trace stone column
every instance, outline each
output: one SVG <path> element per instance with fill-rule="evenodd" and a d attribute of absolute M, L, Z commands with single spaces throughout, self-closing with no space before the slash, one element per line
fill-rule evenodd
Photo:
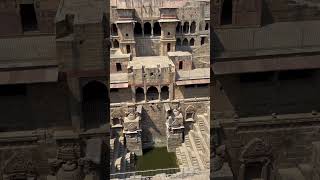
<path fill-rule="evenodd" d="M 172 82 L 170 85 L 169 83 L 169 100 L 172 101 L 173 99 L 173 92 L 174 90 Z"/>
<path fill-rule="evenodd" d="M 75 78 L 69 78 L 67 83 L 71 91 L 69 98 L 70 116 L 72 123 L 72 127 L 76 129 L 75 130 L 79 131 L 83 128 L 84 124 L 81 114 L 81 107 L 82 103 L 81 92 L 79 83 L 79 79 Z"/>
<path fill-rule="evenodd" d="M 245 167 L 246 169 L 245 165 L 246 166 L 243 162 L 240 167 L 238 176 L 238 180 L 245 180 Z"/>
<path fill-rule="evenodd" d="M 265 164 L 262 168 L 261 174 L 261 178 L 264 178 L 262 179 L 266 180 L 268 176 L 268 170 L 267 172 L 268 168 L 268 164 Z"/>
<path fill-rule="evenodd" d="M 158 90 L 158 98 L 160 102 L 161 100 L 161 85 L 159 85 Z"/>
<path fill-rule="evenodd" d="M 191 24 L 189 21 L 188 34 L 190 34 Z"/>
<path fill-rule="evenodd" d="M 141 26 L 142 30 L 142 35 L 144 38 L 144 24 L 142 22 Z"/>
<path fill-rule="evenodd" d="M 152 20 L 151 25 L 151 37 L 155 36 L 154 35 L 154 31 L 153 30 L 154 26 L 154 22 Z"/>
<path fill-rule="evenodd" d="M 147 89 L 145 85 L 144 90 L 144 99 L 146 103 L 147 101 Z"/>
<path fill-rule="evenodd" d="M 132 100 L 135 104 L 136 102 L 136 87 L 135 86 L 131 86 L 132 94 Z"/>

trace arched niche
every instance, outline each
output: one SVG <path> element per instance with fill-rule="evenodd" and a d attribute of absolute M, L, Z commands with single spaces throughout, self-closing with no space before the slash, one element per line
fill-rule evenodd
<path fill-rule="evenodd" d="M 96 128 L 97 128 L 106 123 L 107 117 L 107 93 L 108 91 L 106 85 L 98 81 L 91 81 L 82 87 L 82 105 L 83 117 L 84 125 L 85 129 Z"/>
<path fill-rule="evenodd" d="M 150 101 L 159 99 L 159 92 L 157 88 L 153 86 L 152 86 L 147 89 L 146 97 L 147 95 L 147 100 Z"/>
<path fill-rule="evenodd" d="M 161 100 L 168 100 L 169 98 L 169 87 L 167 86 L 163 86 L 161 89 L 161 93 L 160 94 Z"/>
<path fill-rule="evenodd" d="M 161 34 L 161 27 L 159 22 L 156 22 L 154 23 L 153 32 L 155 36 L 160 36 Z"/>
<path fill-rule="evenodd" d="M 189 22 L 185 22 L 183 26 L 183 33 L 189 33 Z"/>
<path fill-rule="evenodd" d="M 136 87 L 135 94 L 136 102 L 140 102 L 145 100 L 145 98 L 144 89 L 142 87 L 138 87 L 137 89 Z"/>
<path fill-rule="evenodd" d="M 196 23 L 194 20 L 191 24 L 190 29 L 190 33 L 195 33 L 196 31 Z"/>
<path fill-rule="evenodd" d="M 117 24 L 111 24 L 111 35 L 116 36 L 118 36 L 118 29 L 116 25 Z"/>
<path fill-rule="evenodd" d="M 271 146 L 265 143 L 262 139 L 258 138 L 253 138 L 255 139 L 250 140 L 241 152 L 240 157 L 241 166 L 240 167 L 239 175 L 238 179 L 240 180 L 253 179 L 257 179 L 261 178 L 265 180 L 269 180 L 272 166 L 272 155 Z"/>
<path fill-rule="evenodd" d="M 134 31 L 134 35 L 136 36 L 140 36 L 144 33 L 143 32 L 142 28 L 141 23 L 137 22 L 136 24 L 135 22 Z"/>
<path fill-rule="evenodd" d="M 221 25 L 225 25 L 232 24 L 233 10 L 233 3 L 232 1 L 234 0 L 223 0 L 221 16 Z"/>
<path fill-rule="evenodd" d="M 151 23 L 150 22 L 146 22 L 145 24 L 144 22 L 144 35 L 148 35 L 146 36 L 151 35 L 152 30 Z"/>

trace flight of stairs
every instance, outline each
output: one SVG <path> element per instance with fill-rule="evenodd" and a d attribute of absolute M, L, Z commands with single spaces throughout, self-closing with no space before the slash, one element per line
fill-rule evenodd
<path fill-rule="evenodd" d="M 181 146 L 176 149 L 176 154 L 180 169 L 181 168 L 199 170 L 206 170 L 210 169 L 210 147 L 209 149 L 210 143 L 210 137 L 209 114 L 201 114 L 196 117 L 196 121 L 193 125 L 193 129 L 188 132 L 185 136 L 184 142 Z"/>
<path fill-rule="evenodd" d="M 115 138 L 110 140 L 110 166 L 111 174 L 129 172 L 134 170 L 134 161 L 135 157 L 134 153 L 130 152 L 128 152 L 124 143 L 124 137 L 117 137 Z"/>

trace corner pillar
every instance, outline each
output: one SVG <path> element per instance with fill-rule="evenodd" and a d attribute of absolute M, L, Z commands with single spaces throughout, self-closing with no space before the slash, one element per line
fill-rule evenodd
<path fill-rule="evenodd" d="M 131 86 L 132 96 L 132 100 L 135 104 L 136 102 L 136 88 L 133 86 Z"/>

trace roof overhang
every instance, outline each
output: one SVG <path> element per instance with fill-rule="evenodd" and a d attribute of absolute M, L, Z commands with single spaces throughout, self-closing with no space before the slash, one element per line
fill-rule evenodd
<path fill-rule="evenodd" d="M 213 63 L 213 70 L 215 75 L 232 74 L 243 73 L 256 72 L 279 71 L 284 70 L 288 70 L 311 69 L 316 69 L 320 68 L 320 64 L 319 57 L 320 59 L 320 54 L 316 55 L 308 56 L 309 55 L 295 56 L 282 57 L 272 58 L 262 58 L 254 60 L 248 60 L 242 59 L 244 60 L 228 61 L 221 61 Z"/>
<path fill-rule="evenodd" d="M 54 67 L 46 67 L 27 69 L 26 68 L 18 69 L 0 70 L 0 84 L 23 84 L 36 83 L 53 82 L 57 82 L 58 80 L 58 74 L 59 70 L 57 66 L 52 66 Z"/>
<path fill-rule="evenodd" d="M 208 84 L 210 83 L 210 79 L 195 79 L 191 80 L 186 80 L 176 81 L 176 83 L 178 86 L 183 85 L 199 84 Z"/>
<path fill-rule="evenodd" d="M 116 84 L 110 84 L 110 88 L 113 89 L 126 88 L 130 87 L 128 85 L 128 83 L 118 83 Z"/>

